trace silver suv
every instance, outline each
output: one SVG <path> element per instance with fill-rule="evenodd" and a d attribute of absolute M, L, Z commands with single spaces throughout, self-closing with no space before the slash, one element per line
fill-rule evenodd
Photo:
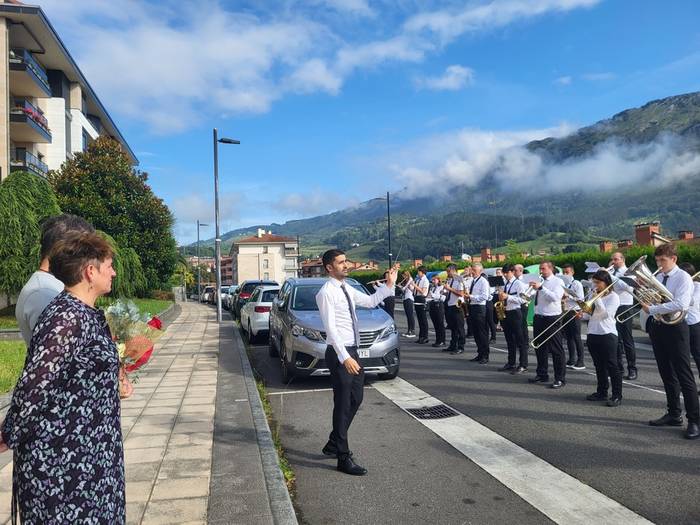
<path fill-rule="evenodd" d="M 330 375 L 325 360 L 325 353 L 327 346 L 315 296 L 326 281 L 322 278 L 291 278 L 286 280 L 272 306 L 270 317 L 269 344 L 271 357 L 280 357 L 284 382 L 289 382 L 293 377 L 324 376 Z M 358 351 L 361 365 L 367 374 L 378 374 L 381 379 L 390 379 L 396 377 L 399 371 L 400 359 L 399 336 L 393 320 L 385 311 L 378 307 L 372 309 L 357 307 L 360 335 L 360 343 Z M 347 283 L 363 293 L 367 293 L 366 289 L 358 282 L 353 279 L 346 279 Z"/>

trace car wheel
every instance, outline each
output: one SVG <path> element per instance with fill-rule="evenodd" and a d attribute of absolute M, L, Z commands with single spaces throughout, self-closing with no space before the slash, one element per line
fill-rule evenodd
<path fill-rule="evenodd" d="M 378 378 L 382 380 L 388 380 L 395 379 L 398 375 L 399 371 L 399 367 L 397 367 L 394 372 L 392 372 L 384 374 L 378 374 Z"/>
<path fill-rule="evenodd" d="M 268 338 L 268 352 L 270 357 L 278 357 L 279 353 L 276 348 L 270 333 L 270 335 Z"/>
<path fill-rule="evenodd" d="M 248 322 L 247 327 L 247 337 L 249 345 L 253 345 L 256 341 L 256 337 L 253 333 L 251 327 L 250 322 Z"/>
<path fill-rule="evenodd" d="M 286 385 L 294 378 L 294 374 L 290 366 L 287 361 L 286 357 L 285 352 L 280 352 L 281 364 L 282 380 Z"/>

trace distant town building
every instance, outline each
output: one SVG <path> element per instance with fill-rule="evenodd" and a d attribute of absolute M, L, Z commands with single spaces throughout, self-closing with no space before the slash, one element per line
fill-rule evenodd
<path fill-rule="evenodd" d="M 236 284 L 233 279 L 233 257 L 222 256 L 221 261 L 221 281 L 222 285 L 227 285 Z"/>
<path fill-rule="evenodd" d="M 607 240 L 599 243 L 599 248 L 601 252 L 611 252 L 616 248 L 622 250 L 630 248 L 636 245 L 641 246 L 658 246 L 666 243 L 685 244 L 698 243 L 700 240 L 694 237 L 694 232 L 690 230 L 682 230 L 678 232 L 678 239 L 672 239 L 661 235 L 661 223 L 657 221 L 635 224 L 635 240 L 627 239 L 620 240 L 615 243 L 612 241 Z"/>
<path fill-rule="evenodd" d="M 233 243 L 230 253 L 232 260 L 232 280 L 234 284 L 239 284 L 246 280 L 257 279 L 274 280 L 281 284 L 288 278 L 298 276 L 298 270 L 297 258 L 299 254 L 297 238 L 275 235 L 270 232 L 259 228 L 256 235 L 238 240 Z"/>
<path fill-rule="evenodd" d="M 446 255 L 442 255 L 441 260 L 441 261 L 446 262 L 451 262 L 452 260 L 452 255 L 444 254 Z"/>

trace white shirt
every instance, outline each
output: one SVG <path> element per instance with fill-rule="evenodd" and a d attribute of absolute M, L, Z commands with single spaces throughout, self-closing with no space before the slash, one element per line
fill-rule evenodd
<path fill-rule="evenodd" d="M 584 300 L 584 293 L 583 286 L 579 280 L 573 280 L 566 288 L 570 290 L 574 293 L 577 300 L 582 301 Z M 566 305 L 567 309 L 577 311 L 581 309 L 575 299 L 567 293 L 566 298 Z"/>
<path fill-rule="evenodd" d="M 630 306 L 634 303 L 634 298 L 632 294 L 633 288 L 619 278 L 624 275 L 627 270 L 627 266 L 623 266 L 618 269 L 614 269 L 610 272 L 614 279 L 617 279 L 612 288 L 619 296 L 621 306 L 625 305 Z"/>
<path fill-rule="evenodd" d="M 470 294 L 470 305 L 486 305 L 486 303 L 491 297 L 490 286 L 487 277 L 483 275 L 473 278 L 474 279 L 467 290 Z"/>
<path fill-rule="evenodd" d="M 673 301 L 656 305 L 649 306 L 649 315 L 655 315 L 672 313 L 689 310 L 694 290 L 694 284 L 690 275 L 676 266 L 668 273 L 668 279 L 665 286 L 674 297 Z M 656 276 L 657 280 L 662 283 L 666 274 L 659 272 Z"/>
<path fill-rule="evenodd" d="M 51 301 L 64 290 L 64 284 L 50 273 L 43 271 L 35 271 L 22 289 L 18 297 L 15 310 L 15 314 L 21 334 L 27 346 L 29 346 L 32 334 L 40 315 Z"/>
<path fill-rule="evenodd" d="M 441 302 L 445 300 L 445 295 L 443 294 L 444 286 L 440 285 L 435 286 L 431 284 L 429 288 L 429 292 L 427 297 L 427 301 L 429 302 L 433 301 L 437 302 Z"/>
<path fill-rule="evenodd" d="M 617 334 L 616 322 L 615 318 L 617 310 L 620 305 L 620 297 L 615 293 L 609 293 L 604 296 L 596 300 L 594 304 L 594 309 L 592 315 L 584 314 L 583 318 L 589 320 L 587 331 L 588 334 L 596 335 Z"/>
<path fill-rule="evenodd" d="M 415 295 L 423 295 L 427 297 L 428 290 L 430 285 L 430 283 L 427 277 L 428 276 L 423 275 L 422 277 L 417 280 L 415 291 Z M 422 289 L 424 291 L 424 295 L 419 293 L 418 288 Z"/>
<path fill-rule="evenodd" d="M 371 295 L 364 294 L 346 283 L 330 277 L 316 295 L 316 300 L 319 310 L 322 323 L 326 333 L 327 344 L 332 345 L 341 363 L 350 357 L 345 346 L 354 346 L 359 340 L 359 333 L 355 334 L 353 323 L 359 332 L 358 322 L 355 314 L 354 324 L 347 299 L 341 287 L 343 283 L 355 311 L 357 305 L 369 308 L 374 308 L 386 298 L 392 295 L 391 288 L 385 286 L 378 289 Z"/>
<path fill-rule="evenodd" d="M 561 315 L 562 311 L 561 306 L 561 300 L 564 294 L 563 281 L 554 275 L 552 275 L 543 281 L 542 286 L 537 292 L 535 296 L 535 315 L 550 316 L 556 316 Z"/>
<path fill-rule="evenodd" d="M 448 278 L 447 285 L 451 288 L 461 291 L 465 289 L 463 280 L 461 276 L 456 276 L 452 278 Z M 446 298 L 447 306 L 455 306 L 457 301 L 459 297 L 457 294 L 447 291 L 446 294 Z"/>
<path fill-rule="evenodd" d="M 508 294 L 506 301 L 506 311 L 519 310 L 525 302 L 520 296 L 520 293 L 524 293 L 528 287 L 522 282 L 514 277 L 509 281 L 507 282 L 504 288 L 504 293 Z"/>
<path fill-rule="evenodd" d="M 693 282 L 694 288 L 692 296 L 691 305 L 688 311 L 686 319 L 688 325 L 694 325 L 700 322 L 700 282 Z"/>
<path fill-rule="evenodd" d="M 411 282 L 408 282 L 405 287 L 399 287 L 403 292 L 402 298 L 403 300 L 407 300 L 414 301 L 414 296 L 413 291 L 411 287 Z"/>

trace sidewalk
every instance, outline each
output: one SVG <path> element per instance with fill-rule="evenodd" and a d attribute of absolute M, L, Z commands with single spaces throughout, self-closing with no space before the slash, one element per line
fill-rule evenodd
<path fill-rule="evenodd" d="M 288 495 L 280 501 L 279 488 L 274 482 L 274 472 L 269 469 L 269 429 L 256 421 L 256 411 L 260 402 L 254 383 L 251 390 L 245 368 L 250 369 L 240 336 L 230 321 L 217 325 L 213 308 L 195 303 L 181 303 L 182 311 L 158 342 L 154 356 L 135 385 L 135 394 L 122 404 L 122 424 L 125 447 L 127 522 L 135 524 L 272 523 L 295 523 Z M 9 522 L 12 466 L 10 462 L 0 469 L 0 524 Z M 6 462 L 10 455 L 1 458 Z"/>

